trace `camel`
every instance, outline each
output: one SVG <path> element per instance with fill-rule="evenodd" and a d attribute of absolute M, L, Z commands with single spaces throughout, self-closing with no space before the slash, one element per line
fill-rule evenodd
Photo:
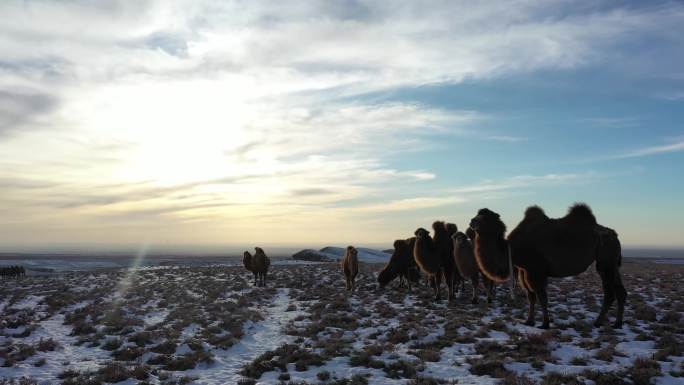
<path fill-rule="evenodd" d="M 471 242 L 463 232 L 457 232 L 451 236 L 453 243 L 453 259 L 460 273 L 464 280 L 469 279 L 472 285 L 472 295 L 471 304 L 478 304 L 478 295 L 480 271 L 472 247 Z M 486 277 L 483 277 L 488 302 L 491 303 L 493 299 L 494 289 L 494 282 Z"/>
<path fill-rule="evenodd" d="M 358 253 L 357 249 L 352 246 L 347 246 L 345 255 L 340 262 L 341 267 L 345 276 L 346 282 L 346 290 L 349 291 L 354 292 L 355 288 L 355 279 L 357 275 L 359 270 L 358 261 Z"/>
<path fill-rule="evenodd" d="M 415 261 L 420 268 L 422 272 L 426 274 L 430 283 L 434 282 L 433 288 L 434 290 L 435 300 L 441 300 L 440 290 L 442 271 L 442 265 L 440 255 L 434 241 L 430 236 L 429 231 L 423 228 L 420 228 L 415 231 L 416 240 L 413 251 Z"/>
<path fill-rule="evenodd" d="M 252 271 L 255 277 L 255 286 L 265 286 L 267 278 L 267 273 L 270 266 L 270 259 L 267 257 L 262 248 L 258 247 L 255 247 L 255 253 L 253 257 L 248 251 L 244 251 L 243 263 L 248 270 Z M 250 262 L 246 262 L 249 258 Z"/>
<path fill-rule="evenodd" d="M 448 237 L 447 241 L 449 246 L 448 252 L 448 256 L 447 260 L 451 267 L 453 278 L 454 291 L 458 291 L 462 293 L 465 286 L 465 282 L 453 260 L 453 247 L 454 247 L 452 239 L 453 235 L 458 232 L 457 224 L 449 223 L 445 225 Z"/>
<path fill-rule="evenodd" d="M 533 327 L 535 302 L 539 300 L 542 310 L 543 318 L 542 329 L 549 329 L 548 298 L 546 289 L 549 277 L 564 277 L 575 276 L 585 271 L 595 260 L 597 270 L 601 278 L 604 291 L 604 301 L 601 312 L 595 323 L 596 327 L 604 321 L 606 312 L 616 297 L 618 302 L 618 313 L 614 324 L 615 328 L 621 328 L 626 294 L 620 275 L 621 254 L 617 233 L 598 224 L 590 208 L 584 204 L 574 204 L 565 217 L 555 219 L 549 218 L 539 206 L 532 206 L 527 209 L 523 219 L 513 231 L 505 238 L 506 227 L 497 213 L 485 208 L 478 211 L 477 215 L 471 221 L 470 226 L 475 232 L 475 256 L 480 268 L 486 276 L 497 282 L 504 281 L 512 275 L 514 265 L 518 270 L 518 277 L 521 284 L 526 290 L 529 304 L 526 324 Z"/>
<path fill-rule="evenodd" d="M 456 268 L 453 258 L 453 244 L 445 223 L 441 221 L 435 221 L 432 226 L 434 233 L 433 241 L 435 246 L 436 251 L 440 259 L 441 271 L 447 287 L 448 293 L 448 301 L 452 301 L 454 298 L 454 288 L 455 276 L 457 275 Z M 455 224 L 450 224 L 452 230 L 456 228 Z"/>
<path fill-rule="evenodd" d="M 254 284 L 256 287 L 258 283 L 257 281 L 258 275 L 256 271 L 254 269 L 252 261 L 252 255 L 247 251 L 245 251 L 243 255 L 243 264 L 246 270 L 254 274 Z"/>
<path fill-rule="evenodd" d="M 407 280 L 409 292 L 411 289 L 411 284 L 419 280 L 419 273 L 413 257 L 413 250 L 415 243 L 415 237 L 404 240 L 395 240 L 394 245 L 394 251 L 388 262 L 378 275 L 377 279 L 380 288 L 384 287 L 398 276 L 400 280 L 399 286 L 403 288 L 403 281 Z"/>

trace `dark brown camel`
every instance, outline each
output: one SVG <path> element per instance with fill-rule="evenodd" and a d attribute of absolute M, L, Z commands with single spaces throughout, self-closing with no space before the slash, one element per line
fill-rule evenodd
<path fill-rule="evenodd" d="M 415 261 L 413 257 L 413 250 L 415 243 L 415 236 L 406 240 L 395 240 L 393 253 L 389 261 L 380 272 L 377 279 L 380 288 L 383 288 L 398 276 L 400 279 L 400 287 L 404 286 L 402 281 L 407 280 L 409 291 L 411 290 L 411 284 L 417 282 L 420 278 Z"/>
<path fill-rule="evenodd" d="M 251 266 L 251 270 L 255 277 L 255 286 L 266 286 L 267 274 L 270 264 L 270 259 L 267 257 L 262 248 L 258 247 L 255 247 L 255 253 L 253 257 L 248 251 L 244 251 L 243 263 L 248 270 L 250 270 L 249 265 Z M 247 262 L 248 258 L 251 262 Z"/>
<path fill-rule="evenodd" d="M 458 274 L 456 268 L 453 257 L 453 243 L 447 229 L 447 225 L 441 221 L 435 221 L 432 225 L 434 234 L 433 241 L 438 255 L 439 255 L 442 273 L 448 290 L 448 300 L 450 301 L 454 299 L 454 294 L 455 278 Z M 452 230 L 456 228 L 455 224 L 450 224 Z"/>
<path fill-rule="evenodd" d="M 346 290 L 353 292 L 355 289 L 355 279 L 358 273 L 359 268 L 358 265 L 358 254 L 357 249 L 352 246 L 348 246 L 346 249 L 345 255 L 340 262 L 340 265 L 342 269 L 346 279 Z"/>
<path fill-rule="evenodd" d="M 454 248 L 453 242 L 451 237 L 459 231 L 456 225 L 452 223 L 446 223 L 445 227 L 447 231 L 449 248 L 448 253 L 448 262 L 451 266 L 451 270 L 453 275 L 453 280 L 454 292 L 456 291 L 463 292 L 465 286 L 464 279 L 461 275 L 457 267 L 454 262 L 453 257 Z"/>
<path fill-rule="evenodd" d="M 420 228 L 415 231 L 416 240 L 413 252 L 414 258 L 417 264 L 423 273 L 425 273 L 431 283 L 434 282 L 433 288 L 435 296 L 435 300 L 441 299 L 440 290 L 442 271 L 441 259 L 434 241 L 430 236 L 428 231 L 423 228 Z"/>
<path fill-rule="evenodd" d="M 480 271 L 474 253 L 471 242 L 463 232 L 458 232 L 452 235 L 453 247 L 453 258 L 455 263 L 458 268 L 460 274 L 464 280 L 470 280 L 472 287 L 472 298 L 471 303 L 476 304 L 478 301 L 478 295 Z M 493 298 L 494 282 L 486 277 L 483 277 L 488 302 L 492 302 Z"/>
<path fill-rule="evenodd" d="M 243 255 L 243 264 L 246 270 L 254 274 L 254 285 L 257 286 L 258 284 L 257 280 L 258 276 L 257 272 L 254 269 L 252 260 L 253 258 L 249 251 L 245 251 Z"/>
<path fill-rule="evenodd" d="M 471 221 L 470 226 L 475 232 L 475 256 L 480 268 L 489 278 L 499 282 L 508 279 L 514 266 L 518 267 L 520 284 L 526 289 L 529 303 L 527 325 L 534 325 L 534 309 L 537 298 L 541 304 L 543 315 L 542 328 L 548 328 L 550 321 L 548 313 L 548 298 L 546 289 L 549 277 L 566 277 L 578 275 L 583 272 L 596 260 L 604 291 L 604 302 L 601 313 L 594 324 L 599 325 L 604 321 L 606 312 L 615 297 L 618 302 L 618 312 L 614 327 L 621 328 L 626 292 L 622 284 L 619 272 L 621 256 L 616 233 L 598 224 L 590 208 L 583 204 L 576 204 L 570 208 L 568 213 L 565 217 L 554 219 L 547 217 L 541 208 L 534 206 L 528 208 L 523 219 L 508 236 L 508 243 L 504 237 L 506 229 L 498 214 L 488 209 L 481 209 Z"/>

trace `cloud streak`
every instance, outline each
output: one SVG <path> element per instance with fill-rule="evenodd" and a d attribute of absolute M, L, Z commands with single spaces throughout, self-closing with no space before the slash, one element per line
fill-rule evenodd
<path fill-rule="evenodd" d="M 651 146 L 645 147 L 638 149 L 619 155 L 615 156 L 615 158 L 629 158 L 642 157 L 662 154 L 673 153 L 677 152 L 684 151 L 684 138 L 678 138 L 670 143 L 661 145 Z"/>

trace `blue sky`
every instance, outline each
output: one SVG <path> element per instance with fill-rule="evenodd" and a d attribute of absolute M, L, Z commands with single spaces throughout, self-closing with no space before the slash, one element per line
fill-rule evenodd
<path fill-rule="evenodd" d="M 102 2 L 7 1 L 0 4 L 0 196 L 0 249 L 77 244 L 103 248 L 120 245 L 315 245 L 336 244 L 388 245 L 439 218 L 465 226 L 479 207 L 497 210 L 512 229 L 528 205 L 539 204 L 552 216 L 561 216 L 574 201 L 590 203 L 601 223 L 616 228 L 626 246 L 681 247 L 684 142 L 684 4 L 677 2 L 550 1 L 434 2 L 351 1 L 341 2 L 196 1 Z"/>

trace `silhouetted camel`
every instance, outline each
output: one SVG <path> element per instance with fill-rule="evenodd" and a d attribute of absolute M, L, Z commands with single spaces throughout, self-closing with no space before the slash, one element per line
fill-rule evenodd
<path fill-rule="evenodd" d="M 377 278 L 380 289 L 384 287 L 398 276 L 400 280 L 399 286 L 402 287 L 404 279 L 407 281 L 409 290 L 411 290 L 411 284 L 419 281 L 420 277 L 417 266 L 413 257 L 413 250 L 415 243 L 415 237 L 404 240 L 395 240 L 393 253 L 389 261 L 379 273 Z"/>
<path fill-rule="evenodd" d="M 456 225 L 452 223 L 446 223 L 445 227 L 446 229 L 446 233 L 448 237 L 445 243 L 448 244 L 446 259 L 444 262 L 445 278 L 448 282 L 448 280 L 446 271 L 449 270 L 452 277 L 452 286 L 453 284 L 452 295 L 457 290 L 461 292 L 464 290 L 464 280 L 459 271 L 454 261 L 453 257 L 454 247 L 452 239 L 452 235 L 459 231 Z"/>
<path fill-rule="evenodd" d="M 20 277 L 25 275 L 25 268 L 22 266 L 7 266 L 3 267 L 0 267 L 0 276 L 15 277 Z"/>
<path fill-rule="evenodd" d="M 340 264 L 346 279 L 346 290 L 354 292 L 355 288 L 355 279 L 357 275 L 359 270 L 358 263 L 358 251 L 352 246 L 348 246 L 346 249 L 345 256 L 341 259 Z"/>
<path fill-rule="evenodd" d="M 266 286 L 267 276 L 268 270 L 270 266 L 270 259 L 267 257 L 262 248 L 258 247 L 255 247 L 255 253 L 253 257 L 248 251 L 244 251 L 243 263 L 248 270 L 252 271 L 255 277 L 255 286 Z"/>
<path fill-rule="evenodd" d="M 619 272 L 621 253 L 616 232 L 598 225 L 590 208 L 583 204 L 576 204 L 570 208 L 568 214 L 564 218 L 550 219 L 541 208 L 534 206 L 528 208 L 523 219 L 508 236 L 508 242 L 504 237 L 506 229 L 498 214 L 488 209 L 481 209 L 471 221 L 470 227 L 475 231 L 475 256 L 480 268 L 491 280 L 500 281 L 508 279 L 514 266 L 518 267 L 520 284 L 526 289 L 529 303 L 526 325 L 534 325 L 534 309 L 537 298 L 541 304 L 543 315 L 542 328 L 548 328 L 550 321 L 548 313 L 548 298 L 546 289 L 549 277 L 565 277 L 578 275 L 583 272 L 596 260 L 604 291 L 604 302 L 601 313 L 596 321 L 597 326 L 604 321 L 606 310 L 617 296 L 618 312 L 614 327 L 621 327 L 626 292 L 622 284 Z"/>
<path fill-rule="evenodd" d="M 246 270 L 250 271 L 254 276 L 254 284 L 256 287 L 258 283 L 257 280 L 258 275 L 256 271 L 254 270 L 252 262 L 252 255 L 247 251 L 245 251 L 243 255 L 243 264 Z"/>

